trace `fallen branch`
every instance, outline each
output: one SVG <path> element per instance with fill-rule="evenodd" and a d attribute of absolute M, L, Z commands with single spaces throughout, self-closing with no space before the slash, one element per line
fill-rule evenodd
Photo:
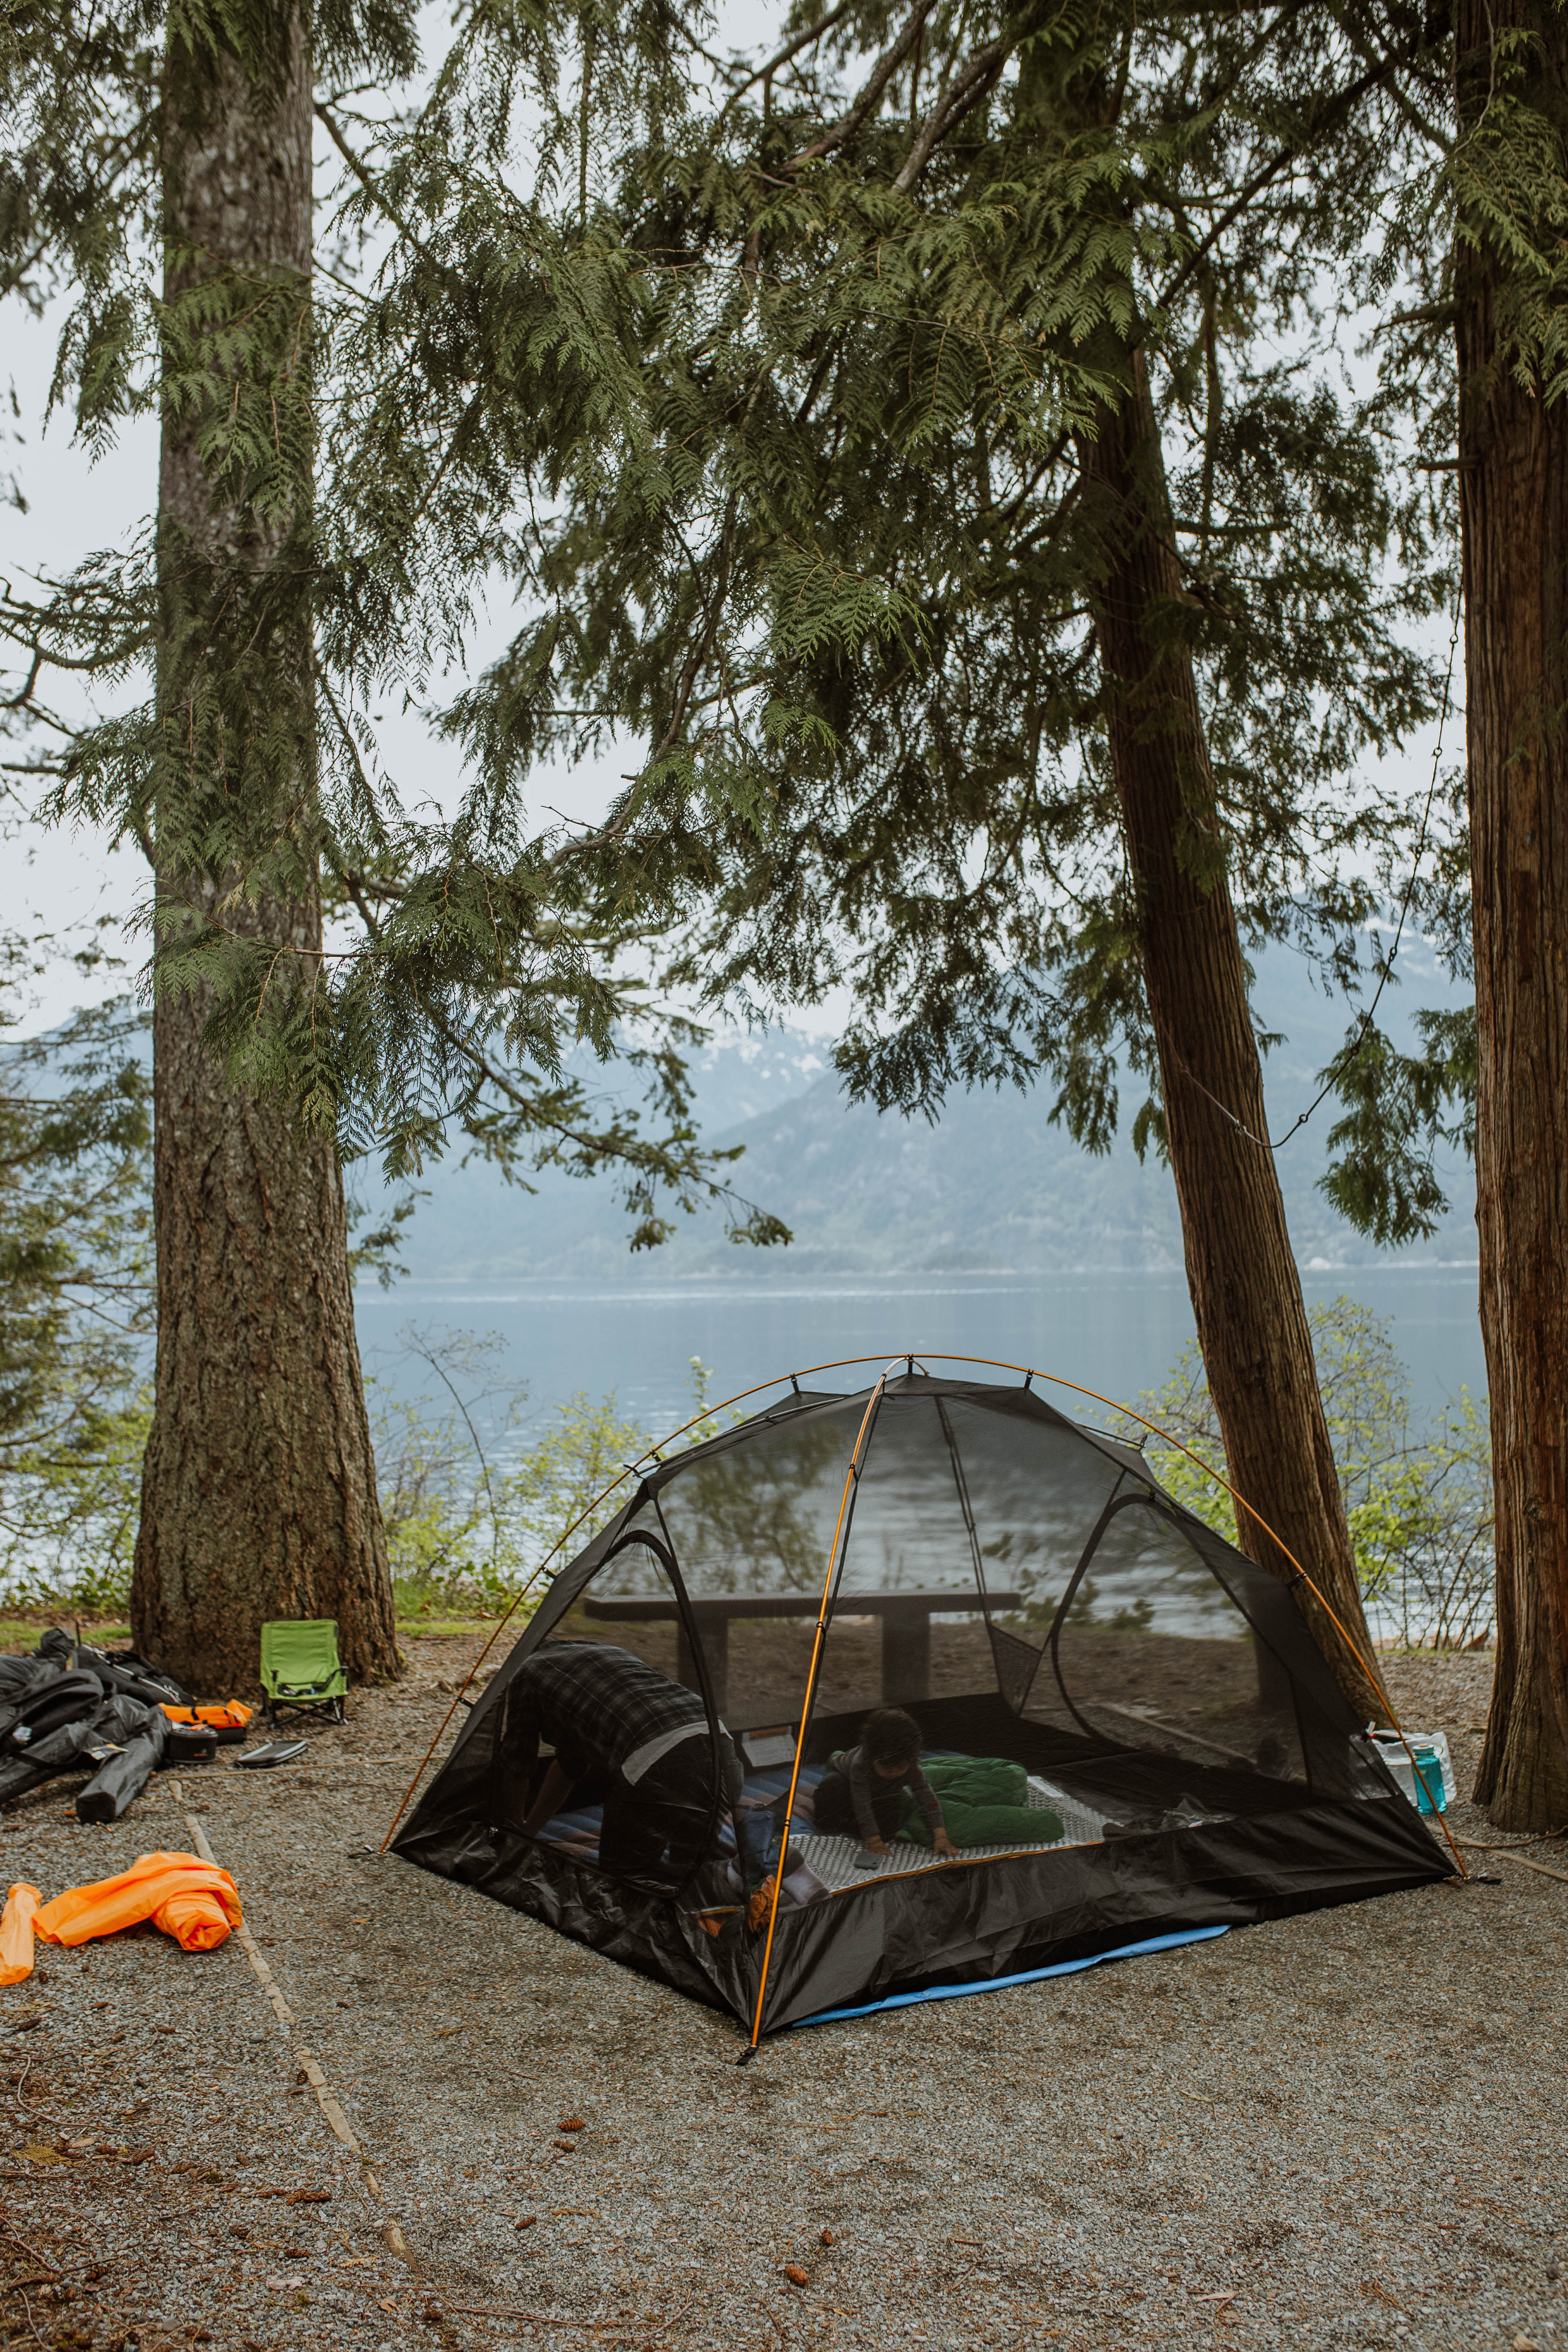
<path fill-rule="evenodd" d="M 669 2318 L 654 2326 L 647 2340 L 650 2345 L 658 2336 L 668 2334 L 689 2309 L 697 2297 L 691 2296 L 671 2315 Z"/>
<path fill-rule="evenodd" d="M 555 2328 L 566 2327 L 595 2334 L 635 2335 L 642 2333 L 642 2324 L 621 2319 L 595 2321 L 574 2320 L 560 2313 L 552 2314 L 515 2307 L 444 2305 L 452 2315 L 476 2315 L 522 2319 Z M 656 2328 L 655 2333 L 664 2332 L 662 2328 Z"/>
<path fill-rule="evenodd" d="M 1507 1847 L 1497 1848 L 1482 1847 L 1478 1850 L 1493 1852 L 1537 1873 L 1568 1885 L 1568 1873 L 1537 1863 L 1513 1849 Z M 1465 1844 L 1471 1842 L 1460 1841 Z"/>
<path fill-rule="evenodd" d="M 23 2293 L 21 2298 L 27 2326 L 37 2342 L 42 2347 L 45 2341 L 36 2325 L 26 2295 Z"/>
<path fill-rule="evenodd" d="M 1528 1846 L 1559 1840 L 1568 1835 L 1568 1826 L 1553 1832 L 1503 1843 L 1486 1843 L 1466 1839 L 1458 1840 L 1459 1843 L 1472 1850 L 1492 1853 L 1506 1853 L 1518 1851 Z"/>
<path fill-rule="evenodd" d="M 58 2267 L 51 2264 L 49 2260 L 12 2231 L 0 2231 L 0 2238 L 20 2249 L 32 2260 L 45 2268 Z"/>

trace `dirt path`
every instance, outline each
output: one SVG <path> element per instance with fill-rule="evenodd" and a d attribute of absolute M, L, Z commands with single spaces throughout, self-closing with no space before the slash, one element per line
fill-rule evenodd
<path fill-rule="evenodd" d="M 1226 1935 L 1212 1943 L 1048 1983 L 786 2036 L 742 2073 L 728 2023 L 482 1898 L 373 1853 L 465 1648 L 426 1642 L 401 1692 L 355 1698 L 346 1729 L 316 1732 L 308 1768 L 257 1777 L 219 1767 L 167 1780 L 113 1829 L 79 1827 L 47 1790 L 5 1816 L 0 1865 L 51 1893 L 163 1846 L 187 1850 L 192 1801 L 217 1858 L 234 1871 L 263 1955 L 384 2186 L 379 2198 L 331 2132 L 237 1940 L 189 1958 L 152 1930 L 71 1954 L 45 1949 L 33 1980 L 0 1995 L 1 2339 L 55 2347 L 392 2347 L 489 2343 L 740 2352 L 808 2346 L 1453 2347 L 1568 2340 L 1562 2254 L 1568 2154 L 1561 2073 L 1568 2001 L 1568 1885 L 1498 1861 L 1500 1886 L 1440 1887 Z M 1394 1676 L 1415 1724 L 1449 1729 L 1464 1782 L 1485 1702 L 1486 1660 L 1409 1661 Z M 406 2231 L 417 2274 L 384 2242 L 389 2221 Z M 1461 1805 L 1460 1835 L 1492 1834 Z"/>

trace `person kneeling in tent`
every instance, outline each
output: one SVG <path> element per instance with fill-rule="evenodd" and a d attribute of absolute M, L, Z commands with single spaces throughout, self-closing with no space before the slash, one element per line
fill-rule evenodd
<path fill-rule="evenodd" d="M 858 1834 L 868 1852 L 884 1856 L 898 1829 L 902 1790 L 909 1790 L 931 1832 L 934 1852 L 950 1857 L 955 1851 L 946 1831 L 942 1807 L 921 1766 L 921 1735 L 915 1719 L 900 1710 L 882 1707 L 863 1723 L 858 1745 L 835 1756 L 816 1793 L 815 1818 L 818 1830 L 829 1835 Z"/>
<path fill-rule="evenodd" d="M 608 1873 L 682 1884 L 704 1860 L 720 1858 L 720 1826 L 750 1820 L 741 1810 L 742 1772 L 732 1740 L 721 1724 L 717 1742 L 710 1738 L 702 1698 L 623 1648 L 592 1642 L 548 1641 L 520 1666 L 508 1689 L 509 1748 L 514 1768 L 527 1770 L 542 1739 L 555 1750 L 521 1825 L 525 1835 L 536 1836 L 585 1780 L 604 1789 L 598 1864 Z"/>

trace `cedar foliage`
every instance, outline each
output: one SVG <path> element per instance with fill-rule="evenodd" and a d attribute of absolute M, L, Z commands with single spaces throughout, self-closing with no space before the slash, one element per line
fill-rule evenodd
<path fill-rule="evenodd" d="M 552 496 L 561 464 L 595 463 L 607 419 L 636 402 L 602 284 L 617 273 L 539 202 L 499 236 L 460 202 L 465 172 L 493 155 L 509 105 L 528 91 L 545 104 L 544 162 L 561 146 L 552 96 L 573 14 L 463 24 L 392 169 L 373 175 L 344 135 L 360 98 L 382 105 L 420 68 L 411 12 L 395 5 L 327 5 L 312 20 L 319 121 L 345 158 L 338 204 L 318 226 L 316 274 L 203 269 L 174 249 L 160 293 L 161 171 L 177 96 L 163 53 L 237 71 L 259 108 L 281 84 L 290 17 L 267 0 L 224 10 L 135 5 L 82 20 L 67 0 L 46 0 L 8 18 L 0 83 L 14 136 L 0 179 L 0 292 L 63 313 L 51 396 L 89 451 L 108 446 L 124 418 L 151 412 L 195 426 L 213 503 L 233 519 L 223 548 L 175 548 L 166 527 L 43 583 L 6 583 L 0 620 L 14 654 L 6 723 L 45 747 L 16 764 L 52 783 L 47 812 L 156 846 L 161 910 L 145 909 L 161 991 L 204 996 L 207 1040 L 234 1091 L 275 1097 L 351 1158 L 376 1151 L 389 1178 L 407 1176 L 458 1130 L 520 1181 L 539 1165 L 619 1174 L 637 1248 L 666 1237 L 670 1213 L 720 1201 L 737 1241 L 787 1240 L 779 1222 L 740 1197 L 693 1129 L 684 1054 L 702 1033 L 651 1001 L 637 967 L 660 911 L 634 886 L 584 888 L 582 843 L 481 780 L 445 822 L 378 760 L 374 717 L 462 656 L 482 588 L 514 562 L 519 496 Z M 657 7 L 627 18 L 596 86 L 603 103 L 669 74 L 671 21 Z M 325 960 L 303 950 L 290 987 L 258 908 L 310 903 L 321 888 L 330 936 Z M 647 1090 L 644 1113 L 605 1101 L 569 1055 L 623 1060 Z M 49 687 L 83 672 L 119 710 L 100 723 L 68 723 Z M 309 644 L 311 670 L 280 692 L 279 646 Z"/>
<path fill-rule="evenodd" d="M 1062 11 L 975 20 L 917 5 L 889 21 L 846 10 L 667 139 L 628 157 L 615 202 L 658 294 L 637 326 L 645 385 L 664 441 L 652 472 L 633 449 L 540 533 L 548 608 L 454 723 L 492 761 L 500 710 L 520 750 L 590 740 L 601 709 L 634 712 L 651 751 L 611 828 L 650 843 L 648 870 L 694 920 L 679 976 L 721 997 L 812 998 L 849 982 L 858 1011 L 839 1055 L 853 1091 L 933 1116 L 951 1086 L 1053 1079 L 1056 1112 L 1090 1149 L 1108 1148 L 1126 1073 L 1144 1081 L 1133 1137 L 1164 1146 L 1173 1036 L 1157 1031 L 1145 949 L 1151 865 L 1132 844 L 1102 636 L 1106 586 L 1121 560 L 1112 485 L 1089 486 L 1084 459 L 1147 376 L 1173 447 L 1175 556 L 1154 597 L 1151 669 L 1203 686 L 1203 797 L 1159 858 L 1217 905 L 1228 881 L 1248 936 L 1291 935 L 1335 977 L 1354 973 L 1356 927 L 1377 901 L 1367 857 L 1398 854 L 1408 813 L 1345 788 L 1353 758 L 1399 740 L 1432 707 L 1425 667 L 1401 637 L 1449 588 L 1426 499 L 1329 384 L 1317 284 L 1343 225 L 1344 182 L 1382 187 L 1386 126 L 1373 105 L 1396 67 L 1372 68 L 1334 33 Z M 1355 1628 L 1360 1608 L 1299 1294 L 1276 1211 L 1245 1302 L 1187 1219 L 1189 1265 L 1205 1343 L 1236 1331 L 1221 1394 L 1235 1472 Z M 1188 1154 L 1177 1171 L 1186 1206 L 1224 1186 Z M 1224 1087 L 1255 1152 L 1262 1096 Z M 1403 28 L 1400 66 L 1427 64 L 1420 25 Z M 1333 139 L 1334 191 L 1311 169 Z M 1177 725 L 1155 706 L 1135 729 Z"/>
<path fill-rule="evenodd" d="M 868 1012 L 843 1048 L 851 1083 L 906 1109 L 937 1104 L 948 1085 L 1053 1072 L 1073 1132 L 1102 1148 L 1115 1117 L 1113 1064 L 1150 1066 L 1099 726 L 1100 683 L 1082 626 L 1096 560 L 1068 437 L 1117 387 L 1129 330 L 1157 355 L 1166 425 L 1186 456 L 1175 479 L 1186 591 L 1168 626 L 1199 661 L 1226 823 L 1226 850 L 1251 932 L 1288 932 L 1344 971 L 1373 891 L 1340 863 L 1404 835 L 1403 813 L 1343 793 L 1345 772 L 1361 748 L 1385 749 L 1431 711 L 1431 682 L 1399 631 L 1442 603 L 1450 584 L 1426 499 L 1330 387 L 1313 298 L 1349 178 L 1376 179 L 1387 120 L 1343 117 L 1364 80 L 1334 38 L 1300 33 L 1272 73 L 1253 25 L 1194 30 L 1163 79 L 1149 70 L 1187 20 L 1152 23 L 1138 72 L 1131 23 L 1016 16 L 966 59 L 953 20 L 917 7 L 901 24 L 920 30 L 928 95 L 972 70 L 998 94 L 943 120 L 910 197 L 897 184 L 926 144 L 884 79 L 879 110 L 859 118 L 831 70 L 871 27 L 846 12 L 763 86 L 628 163 L 619 202 L 660 304 L 643 328 L 645 373 L 664 438 L 652 469 L 632 450 L 541 540 L 553 602 L 506 667 L 451 716 L 493 760 L 500 719 L 518 755 L 594 738 L 579 700 L 640 720 L 654 753 L 616 819 L 657 839 L 673 886 L 713 910 L 688 969 L 711 984 L 806 998 L 850 977 Z M 1304 89 L 1291 159 L 1337 120 L 1336 187 L 1291 185 L 1226 218 Z M 1115 122 L 1060 136 L 1062 107 L 1113 79 L 1121 92 Z M 1295 326 L 1307 347 L 1281 359 L 1265 333 Z"/>
<path fill-rule="evenodd" d="M 1563 123 L 1538 26 L 1510 19 L 1485 42 L 1486 95 L 1454 134 L 1447 14 L 1388 5 L 1340 11 L 958 12 L 917 1 L 801 20 L 768 65 L 717 59 L 657 8 L 465 15 L 431 96 L 401 119 L 361 102 L 350 53 L 400 69 L 405 29 L 344 38 L 321 110 L 345 164 L 340 304 L 318 320 L 317 394 L 357 354 L 353 394 L 321 407 L 323 497 L 310 551 L 327 757 L 322 856 L 365 936 L 321 988 L 311 1108 L 409 1163 L 481 1075 L 466 1018 L 503 1003 L 520 1040 L 611 1034 L 610 955 L 679 914 L 697 917 L 683 969 L 716 992 L 811 994 L 848 974 L 867 1011 L 844 1046 L 850 1081 L 890 1103 L 933 1108 L 953 1083 L 1051 1076 L 1059 1114 L 1091 1146 L 1110 1135 L 1121 1072 L 1152 1073 L 1104 764 L 1067 441 L 1115 382 L 1105 342 L 1148 352 L 1174 481 L 1185 584 L 1167 624 L 1197 667 L 1216 771 L 1223 854 L 1246 934 L 1293 937 L 1336 983 L 1350 974 L 1355 924 L 1422 839 L 1413 814 L 1347 785 L 1349 764 L 1429 716 L 1435 686 L 1405 635 L 1452 592 L 1455 253 L 1485 251 L 1497 372 L 1550 401 L 1561 381 Z M 156 127 L 149 17 L 129 14 L 87 43 L 47 8 L 21 16 L 5 63 L 31 121 L 4 199 L 8 284 L 26 289 L 65 254 L 86 287 L 59 374 L 90 436 L 130 397 L 147 307 L 121 270 Z M 1435 1203 L 1422 1128 L 1458 1119 L 1482 1055 L 1461 1023 L 1401 1058 L 1370 1024 L 1347 1040 L 1341 1203 L 1387 1237 L 1418 1229 Z M 424 688 L 429 647 L 462 645 L 476 576 L 504 575 L 525 611 L 509 655 L 445 715 L 475 760 L 472 793 L 451 827 L 411 826 L 374 759 L 374 707 L 387 686 Z M 598 838 L 541 840 L 520 822 L 521 782 L 541 752 L 644 729 L 653 754 Z M 6 607 L 20 643 L 111 668 L 145 651 L 146 565 L 90 566 L 52 602 Z M 145 743 L 130 722 L 72 747 L 65 801 L 132 823 L 147 805 Z M 289 1085 L 299 1040 L 275 1049 L 256 971 L 231 941 L 198 943 L 229 1006 L 229 1052 Z M 1377 394 L 1351 401 L 1325 365 L 1333 333 L 1373 318 Z M 1464 961 L 1463 826 L 1455 826 L 1414 908 L 1452 912 L 1455 961 Z M 1133 1132 L 1158 1143 L 1163 1104 L 1146 1087 Z"/>
<path fill-rule="evenodd" d="M 1121 1078 L 1153 1073 L 1083 615 L 1093 563 L 1071 447 L 1134 332 L 1155 374 L 1186 576 L 1169 629 L 1197 664 L 1243 935 L 1291 937 L 1340 985 L 1353 971 L 1355 933 L 1415 828 L 1348 774 L 1431 715 L 1434 684 L 1409 633 L 1452 593 L 1445 482 L 1405 471 L 1394 433 L 1431 334 L 1423 329 L 1379 402 L 1357 406 L 1332 380 L 1338 312 L 1409 279 L 1440 193 L 1405 177 L 1446 99 L 1444 26 L 1397 7 L 1338 22 L 1192 9 L 968 11 L 916 5 L 791 19 L 783 62 L 718 60 L 663 6 L 466 13 L 417 105 L 387 104 L 416 67 L 411 24 L 391 8 L 318 18 L 318 115 L 343 172 L 323 237 L 309 372 L 247 371 L 255 289 L 162 317 L 169 397 L 210 399 L 216 386 L 213 458 L 258 511 L 289 511 L 313 448 L 310 538 L 279 593 L 310 600 L 321 782 L 308 837 L 194 805 L 178 811 L 193 868 L 237 864 L 282 898 L 313 855 L 357 930 L 292 1015 L 271 1019 L 266 950 L 208 924 L 166 950 L 169 982 L 216 990 L 213 1033 L 237 1078 L 293 1092 L 307 1117 L 411 1170 L 456 1108 L 500 1151 L 626 1160 L 701 1189 L 679 1089 L 679 1030 L 646 1067 L 669 1114 L 668 1160 L 616 1118 L 593 1129 L 581 1090 L 539 1085 L 574 1034 L 605 1054 L 638 1001 L 616 968 L 693 906 L 708 916 L 678 973 L 723 994 L 807 1000 L 848 978 L 864 1010 L 840 1049 L 850 1087 L 905 1109 L 935 1108 L 952 1086 L 1049 1076 L 1058 1113 L 1091 1150 L 1109 1143 Z M 28 135 L 17 145 L 5 243 L 24 295 L 77 284 L 56 385 L 89 438 L 159 396 L 145 268 L 158 110 L 155 10 L 130 11 L 82 48 L 64 8 L 26 16 L 9 68 Z M 468 793 L 448 824 L 416 815 L 376 757 L 374 711 L 468 646 L 482 586 L 501 579 L 524 614 L 510 650 L 438 721 L 471 756 Z M 148 546 L 86 566 L 53 600 L 8 603 L 13 638 L 124 677 L 146 656 L 153 587 Z M 178 787 L 146 707 L 69 742 L 57 806 L 128 827 Z M 601 751 L 616 732 L 647 732 L 651 756 L 596 839 L 531 824 L 522 793 L 542 754 Z M 210 726 L 264 763 L 280 715 L 247 709 L 236 662 L 206 664 Z M 1159 1088 L 1142 1087 L 1131 1122 L 1139 1146 L 1160 1138 Z M 269 17 L 228 32 L 264 75 Z"/>

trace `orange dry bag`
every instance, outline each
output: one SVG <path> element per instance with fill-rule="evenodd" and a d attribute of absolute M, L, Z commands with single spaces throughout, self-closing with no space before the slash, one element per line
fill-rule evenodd
<path fill-rule="evenodd" d="M 187 1853 L 158 1853 L 142 1856 L 130 1870 L 104 1881 L 66 1891 L 37 1911 L 34 1926 L 43 1940 L 72 1947 L 150 1919 L 187 1950 L 206 1950 L 222 1942 L 243 1917 L 237 1889 L 230 1874 Z"/>
<path fill-rule="evenodd" d="M 34 1964 L 34 1920 L 41 1902 L 38 1889 L 25 1882 L 18 1882 L 11 1885 L 0 1921 L 0 1986 L 8 1986 L 25 1980 L 31 1973 Z"/>

